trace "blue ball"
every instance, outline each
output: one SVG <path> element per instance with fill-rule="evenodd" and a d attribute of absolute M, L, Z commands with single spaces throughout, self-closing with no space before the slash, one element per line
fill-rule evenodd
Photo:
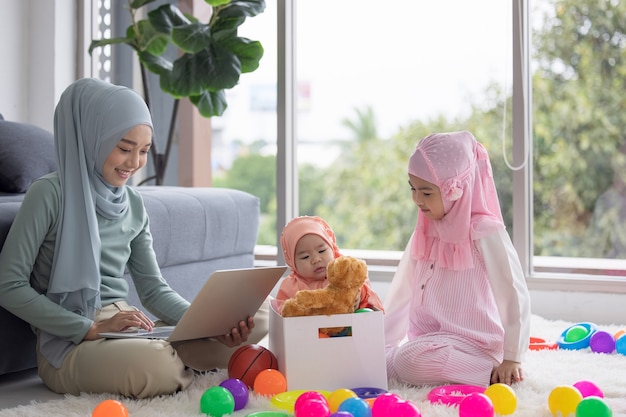
<path fill-rule="evenodd" d="M 341 403 L 338 408 L 338 412 L 343 411 L 351 413 L 353 417 L 371 417 L 372 415 L 371 409 L 368 403 L 362 398 L 357 397 L 355 398 L 348 398 Z"/>

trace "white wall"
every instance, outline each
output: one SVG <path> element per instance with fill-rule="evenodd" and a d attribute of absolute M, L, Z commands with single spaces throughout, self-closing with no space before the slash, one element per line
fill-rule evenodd
<path fill-rule="evenodd" d="M 0 86 L 0 112 L 6 120 L 30 123 L 52 131 L 54 108 L 62 91 L 77 77 L 76 53 L 77 37 L 76 1 L 68 0 L 0 0 L 0 40 L 0 56 L 2 60 L 3 74 Z"/>

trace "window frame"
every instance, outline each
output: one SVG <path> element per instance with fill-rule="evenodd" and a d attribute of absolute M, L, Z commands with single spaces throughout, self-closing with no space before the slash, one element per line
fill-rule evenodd
<path fill-rule="evenodd" d="M 530 58 L 530 0 L 512 0 L 513 55 L 512 62 L 512 156 L 514 165 L 523 167 L 513 172 L 513 230 L 523 233 L 513 233 L 512 240 L 519 255 L 523 270 L 530 288 L 537 290 L 559 290 L 593 292 L 626 293 L 626 278 L 568 272 L 573 260 L 582 260 L 578 258 L 559 258 L 537 257 L 533 255 L 532 226 L 532 143 L 532 78 Z M 277 33 L 278 50 L 277 97 L 277 196 L 276 247 L 257 247 L 256 261 L 284 264 L 284 259 L 277 249 L 281 231 L 287 221 L 298 214 L 298 167 L 296 153 L 297 98 L 296 79 L 296 0 L 278 0 Z M 375 251 L 343 250 L 347 254 L 367 259 L 371 280 L 391 281 L 402 252 L 390 251 Z"/>

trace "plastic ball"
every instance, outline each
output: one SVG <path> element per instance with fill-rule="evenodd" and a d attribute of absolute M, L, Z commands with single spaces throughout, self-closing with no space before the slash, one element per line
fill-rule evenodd
<path fill-rule="evenodd" d="M 594 383 L 590 381 L 586 380 L 577 381 L 573 386 L 578 389 L 584 399 L 585 398 L 590 396 L 594 396 L 602 398 L 604 397 L 602 390 Z"/>
<path fill-rule="evenodd" d="M 249 390 L 246 384 L 242 381 L 238 379 L 234 378 L 230 378 L 225 380 L 221 383 L 219 385 L 229 390 L 233 396 L 235 402 L 235 406 L 234 410 L 239 410 L 244 408 L 247 404 L 249 400 Z"/>
<path fill-rule="evenodd" d="M 228 389 L 221 386 L 214 386 L 207 389 L 202 395 L 200 401 L 200 409 L 203 414 L 206 414 L 212 417 L 220 417 L 234 413 L 235 405 L 234 397 Z"/>
<path fill-rule="evenodd" d="M 330 417 L 354 417 L 350 412 L 344 411 L 338 411 L 331 414 Z"/>
<path fill-rule="evenodd" d="M 616 343 L 613 335 L 606 331 L 598 330 L 591 336 L 589 344 L 592 351 L 598 353 L 614 353 Z"/>
<path fill-rule="evenodd" d="M 494 407 L 490 398 L 486 395 L 482 393 L 470 393 L 460 402 L 458 410 L 459 412 L 459 417 L 494 417 Z"/>
<path fill-rule="evenodd" d="M 620 329 L 614 334 L 614 338 L 615 340 L 619 339 L 622 335 L 626 334 L 626 330 L 622 329 Z"/>
<path fill-rule="evenodd" d="M 576 417 L 612 417 L 612 411 L 611 409 L 602 398 L 593 396 L 585 398 L 580 402 L 576 408 Z"/>
<path fill-rule="evenodd" d="M 310 399 L 296 404 L 294 408 L 294 417 L 329 417 L 331 413 L 328 403 L 324 398 L 324 401 L 317 399 Z"/>
<path fill-rule="evenodd" d="M 396 394 L 392 393 L 385 393 L 378 396 L 373 403 L 371 407 L 372 411 L 372 417 L 384 417 L 391 416 L 390 412 L 393 408 L 394 405 L 401 401 L 401 397 Z"/>
<path fill-rule="evenodd" d="M 274 354 L 268 349 L 262 346 L 254 344 L 242 346 L 233 352 L 229 360 L 227 369 L 229 378 L 235 378 L 243 381 L 252 390 L 256 376 L 262 371 L 266 369 L 278 369 L 278 361 Z"/>
<path fill-rule="evenodd" d="M 615 348 L 618 354 L 626 355 L 626 335 L 621 335 L 616 341 L 616 346 Z"/>
<path fill-rule="evenodd" d="M 355 417 L 372 417 L 372 412 L 369 405 L 365 400 L 355 396 L 355 397 L 345 399 L 339 406 L 338 411 L 345 411 L 351 413 Z"/>
<path fill-rule="evenodd" d="M 125 405 L 119 401 L 113 400 L 104 400 L 95 407 L 92 414 L 92 417 L 128 417 L 129 415 L 128 411 Z"/>
<path fill-rule="evenodd" d="M 261 411 L 252 413 L 246 415 L 246 417 L 291 417 L 291 415 L 285 412 L 277 411 Z"/>
<path fill-rule="evenodd" d="M 589 329 L 583 326 L 579 325 L 574 325 L 568 329 L 565 335 L 565 342 L 576 342 L 581 340 L 585 338 L 589 333 Z"/>
<path fill-rule="evenodd" d="M 405 400 L 400 400 L 391 407 L 389 416 L 398 417 L 423 417 L 419 409 L 416 405 L 409 401 Z"/>
<path fill-rule="evenodd" d="M 548 402 L 549 408 L 552 414 L 556 417 L 559 413 L 564 416 L 575 413 L 576 408 L 583 398 L 582 395 L 578 389 L 572 386 L 556 386 L 549 395 Z"/>
<path fill-rule="evenodd" d="M 270 397 L 286 391 L 287 387 L 287 382 L 285 376 L 280 371 L 273 369 L 267 369 L 259 372 L 254 381 L 254 392 L 263 396 Z"/>
<path fill-rule="evenodd" d="M 321 393 L 317 391 L 306 391 L 298 396 L 294 403 L 294 411 L 302 405 L 310 401 L 314 401 L 316 400 L 327 404 L 328 406 L 328 401 L 326 397 Z M 329 405 L 328 409 L 331 410 Z"/>
<path fill-rule="evenodd" d="M 491 385 L 485 390 L 484 394 L 488 396 L 492 401 L 495 413 L 502 415 L 506 415 L 513 414 L 517 407 L 517 398 L 512 388 L 505 384 L 497 383 Z"/>
<path fill-rule="evenodd" d="M 355 313 L 371 312 L 375 311 L 374 310 L 370 308 L 364 307 L 365 308 L 360 308 L 355 311 Z"/>
<path fill-rule="evenodd" d="M 358 398 L 357 394 L 353 391 L 349 389 L 344 388 L 340 388 L 332 392 L 328 398 L 328 402 L 330 407 L 331 412 L 335 412 L 339 410 L 339 407 L 342 402 L 349 398 Z"/>

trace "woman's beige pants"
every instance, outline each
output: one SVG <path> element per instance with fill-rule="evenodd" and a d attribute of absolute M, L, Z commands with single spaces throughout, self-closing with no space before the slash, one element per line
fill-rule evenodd
<path fill-rule="evenodd" d="M 172 343 L 164 340 L 138 339 L 99 339 L 94 341 L 85 341 L 77 345 L 65 358 L 61 368 L 57 369 L 45 360 L 37 347 L 38 367 L 39 375 L 45 384 L 55 392 L 76 395 L 82 392 L 91 393 L 115 393 L 130 397 L 143 398 L 172 393 L 185 389 L 193 380 L 194 370 L 203 371 L 218 368 L 226 368 L 231 355 L 238 347 L 229 348 L 217 341 L 206 339 Z M 246 343 L 257 343 L 268 334 L 268 322 L 269 306 L 267 300 L 255 315 L 255 328 Z M 124 303 L 115 303 L 100 310 L 95 320 L 100 321 L 111 317 L 119 311 L 133 308 Z"/>

